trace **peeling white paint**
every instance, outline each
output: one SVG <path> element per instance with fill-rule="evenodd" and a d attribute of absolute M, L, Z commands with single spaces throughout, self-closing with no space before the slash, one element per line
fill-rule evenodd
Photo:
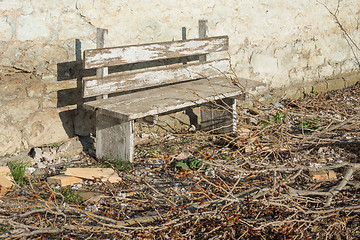
<path fill-rule="evenodd" d="M 110 75 L 105 78 L 97 80 L 84 80 L 84 97 L 96 96 L 97 95 L 113 93 L 136 88 L 136 89 L 149 87 L 152 86 L 164 84 L 189 80 L 198 78 L 219 76 L 223 76 L 230 71 L 230 64 L 228 59 L 224 59 L 222 60 L 214 61 L 197 64 L 190 64 L 177 67 L 133 73 L 119 74 Z"/>

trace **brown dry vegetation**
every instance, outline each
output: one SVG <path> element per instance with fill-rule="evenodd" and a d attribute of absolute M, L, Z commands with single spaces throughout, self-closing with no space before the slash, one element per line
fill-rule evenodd
<path fill-rule="evenodd" d="M 286 100 L 282 102 L 283 107 L 263 106 L 238 110 L 239 129 L 235 136 L 219 136 L 198 132 L 194 134 L 182 133 L 173 134 L 174 138 L 167 137 L 152 139 L 151 143 L 137 148 L 136 164 L 130 165 L 117 165 L 106 160 L 99 161 L 85 155 L 80 162 L 68 162 L 67 166 L 113 166 L 124 180 L 117 184 L 85 182 L 81 188 L 101 193 L 101 197 L 94 201 L 84 201 L 78 197 L 77 190 L 69 188 L 61 190 L 50 187 L 43 178 L 35 179 L 22 187 L 18 186 L 0 199 L 0 238 L 77 239 L 145 239 L 150 238 L 165 239 L 360 239 L 360 200 L 359 147 L 360 83 L 350 88 L 317 95 L 316 90 L 299 100 Z M 335 170 L 338 179 L 315 182 L 308 176 L 311 169 Z M 63 166 L 56 166 L 55 172 L 62 170 Z"/>

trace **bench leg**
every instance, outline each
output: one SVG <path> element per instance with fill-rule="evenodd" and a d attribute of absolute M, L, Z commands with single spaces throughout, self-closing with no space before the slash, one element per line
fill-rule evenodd
<path fill-rule="evenodd" d="M 215 103 L 207 103 L 201 106 L 201 128 L 207 131 L 211 131 L 211 133 L 230 133 L 236 131 L 236 100 L 228 98 L 226 99 L 217 100 Z"/>
<path fill-rule="evenodd" d="M 123 159 L 121 160 L 132 162 L 134 155 L 134 121 L 130 121 L 124 122 L 118 119 L 96 113 L 96 158 L 108 158 Z"/>

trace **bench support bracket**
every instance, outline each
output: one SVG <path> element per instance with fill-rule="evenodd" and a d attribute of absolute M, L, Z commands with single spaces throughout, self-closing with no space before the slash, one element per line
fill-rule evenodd
<path fill-rule="evenodd" d="M 134 152 L 134 121 L 128 121 L 124 122 L 119 119 L 97 113 L 96 116 L 96 158 L 113 158 L 125 161 L 133 162 Z"/>

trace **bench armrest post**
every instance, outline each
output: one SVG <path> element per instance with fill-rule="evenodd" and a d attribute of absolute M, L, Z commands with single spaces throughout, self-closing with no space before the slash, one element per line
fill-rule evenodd
<path fill-rule="evenodd" d="M 199 38 L 204 38 L 208 37 L 208 21 L 206 20 L 199 20 Z M 201 55 L 203 56 L 199 56 L 199 61 L 201 62 L 205 62 L 206 60 L 206 55 Z"/>
<path fill-rule="evenodd" d="M 96 48 L 102 48 L 106 47 L 106 46 L 108 31 L 107 29 L 99 28 L 97 28 L 96 39 Z M 108 75 L 108 67 L 103 67 L 105 68 L 97 68 L 96 70 L 96 74 L 97 78 L 102 78 Z M 103 94 L 102 96 L 97 97 L 97 99 L 107 99 L 108 97 L 108 95 L 107 94 Z"/>

